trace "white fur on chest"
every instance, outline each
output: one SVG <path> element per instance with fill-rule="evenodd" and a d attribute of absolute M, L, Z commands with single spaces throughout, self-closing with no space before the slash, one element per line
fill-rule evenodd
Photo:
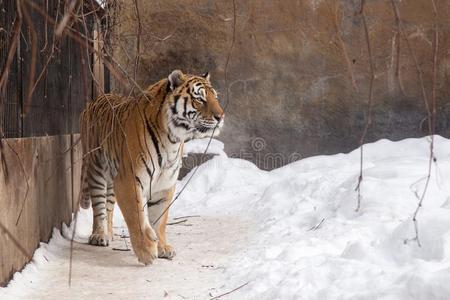
<path fill-rule="evenodd" d="M 144 196 L 148 199 L 159 199 L 163 193 L 171 188 L 175 185 L 178 178 L 179 171 L 181 167 L 182 163 L 181 155 L 178 151 L 175 150 L 162 153 L 162 161 L 161 166 L 156 167 L 152 180 L 146 180 L 144 187 Z"/>

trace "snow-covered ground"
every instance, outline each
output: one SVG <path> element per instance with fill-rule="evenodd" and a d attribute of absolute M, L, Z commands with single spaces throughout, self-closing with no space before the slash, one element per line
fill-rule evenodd
<path fill-rule="evenodd" d="M 74 254 L 73 285 L 69 290 L 67 285 L 69 242 L 56 231 L 52 240 L 36 251 L 33 262 L 28 265 L 22 273 L 17 273 L 8 287 L 0 290 L 0 299 L 18 299 L 85 298 L 89 294 L 91 299 L 207 299 L 247 284 L 222 298 L 227 299 L 450 299 L 450 140 L 435 136 L 435 161 L 432 166 L 431 179 L 418 220 L 421 247 L 413 240 L 415 233 L 411 218 L 425 185 L 428 166 L 429 138 L 409 139 L 398 142 L 383 140 L 365 146 L 364 179 L 361 186 L 361 209 L 356 213 L 357 197 L 355 190 L 359 173 L 359 149 L 351 153 L 307 158 L 270 172 L 260 170 L 248 161 L 228 158 L 223 154 L 201 165 L 171 211 L 171 216 L 201 215 L 168 227 L 169 237 L 178 254 L 173 261 L 159 260 L 150 267 L 140 266 L 131 251 L 125 252 L 75 243 Z M 84 241 L 89 232 L 90 216 L 83 210 L 78 221 L 77 240 Z M 116 216 L 116 233 L 122 233 L 120 215 Z M 113 247 L 126 247 L 120 238 L 114 242 Z M 190 151 L 204 151 L 199 145 L 190 145 Z M 214 143 L 216 152 L 220 152 L 221 143 Z M 177 187 L 182 188 L 189 175 Z"/>

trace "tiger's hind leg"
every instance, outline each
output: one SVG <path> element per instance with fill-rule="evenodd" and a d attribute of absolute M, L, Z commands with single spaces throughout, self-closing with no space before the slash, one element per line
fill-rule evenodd
<path fill-rule="evenodd" d="M 98 166 L 91 165 L 88 176 L 88 182 L 90 195 L 92 203 L 93 213 L 93 230 L 91 235 L 89 239 L 89 244 L 99 246 L 109 246 L 109 237 L 107 231 L 106 216 L 107 218 L 106 209 L 106 201 L 107 183 L 102 171 Z"/>
<path fill-rule="evenodd" d="M 114 186 L 112 182 L 108 182 L 107 187 L 106 198 L 106 202 L 107 222 L 107 230 L 110 240 L 114 240 L 113 224 L 114 206 L 116 202 L 116 200 L 114 192 Z"/>
<path fill-rule="evenodd" d="M 166 226 L 168 218 L 169 211 L 167 208 L 170 204 L 173 199 L 174 194 L 175 190 L 175 185 L 174 187 L 157 196 L 161 197 L 151 197 L 157 199 L 152 199 L 147 202 L 147 206 L 149 222 L 156 232 L 158 237 L 158 257 L 163 258 L 172 259 L 176 254 L 173 248 L 167 243 L 166 234 Z"/>

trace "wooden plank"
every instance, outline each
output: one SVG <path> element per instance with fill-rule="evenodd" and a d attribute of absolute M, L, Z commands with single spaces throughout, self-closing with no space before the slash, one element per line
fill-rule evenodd
<path fill-rule="evenodd" d="M 8 178 L 5 178 L 6 171 L 1 170 L 0 175 L 0 228 L 0 285 L 5 285 L 9 280 L 14 272 L 22 269 L 38 246 L 40 241 L 46 242 L 50 239 L 53 227 L 61 228 L 62 221 L 69 224 L 75 201 L 72 197 L 77 196 L 80 187 L 81 149 L 81 144 L 75 145 L 71 160 L 70 144 L 70 135 L 33 138 L 7 139 L 3 140 L 5 158 L 8 170 Z M 71 161 L 78 162 L 74 163 L 73 172 L 71 168 Z M 20 247 L 15 244 L 14 239 L 19 243 Z M 78 140 L 78 135 L 74 135 L 74 139 Z M 1 228 L 6 228 L 8 232 Z"/>

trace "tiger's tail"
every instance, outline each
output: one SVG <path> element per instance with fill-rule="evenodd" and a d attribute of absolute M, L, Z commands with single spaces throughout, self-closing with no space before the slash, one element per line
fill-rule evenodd
<path fill-rule="evenodd" d="M 81 208 L 88 209 L 91 205 L 91 201 L 89 188 L 88 181 L 88 163 L 90 160 L 89 155 L 85 157 L 88 153 L 87 148 L 88 144 L 87 140 L 89 133 L 88 126 L 90 119 L 86 108 L 80 115 L 80 136 L 82 148 L 82 161 L 81 178 L 79 200 L 79 204 Z"/>
<path fill-rule="evenodd" d="M 80 176 L 82 181 L 81 186 L 81 193 L 80 206 L 85 209 L 88 209 L 91 205 L 91 196 L 89 193 L 89 187 L 87 179 L 87 173 L 84 169 L 83 171 L 85 171 L 81 173 L 85 173 Z M 85 169 L 87 168 L 82 168 Z"/>
<path fill-rule="evenodd" d="M 91 206 L 91 201 L 88 182 L 87 162 L 83 158 L 82 167 L 81 181 L 80 188 L 80 199 L 79 203 L 82 208 L 87 209 Z"/>

